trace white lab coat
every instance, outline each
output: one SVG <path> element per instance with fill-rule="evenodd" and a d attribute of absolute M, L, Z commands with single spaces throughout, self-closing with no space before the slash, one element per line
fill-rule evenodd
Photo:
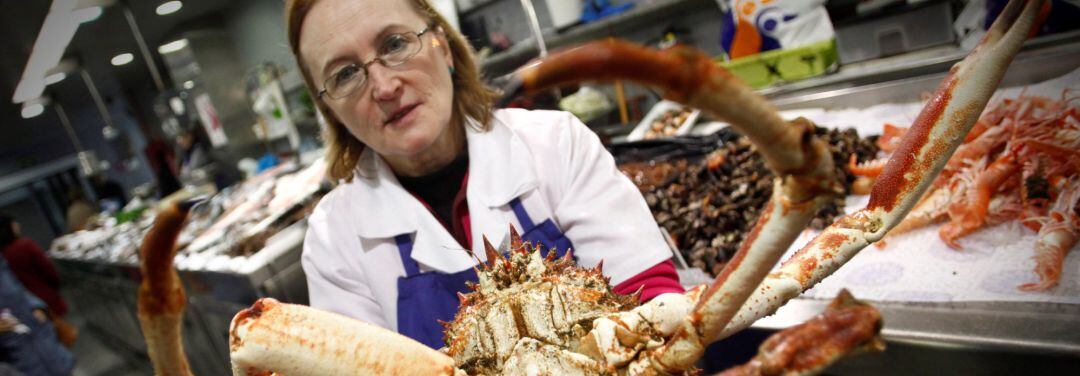
<path fill-rule="evenodd" d="M 496 110 L 491 131 L 482 132 L 466 127 L 469 170 L 466 197 L 469 210 L 473 253 L 485 260 L 482 235 L 498 246 L 507 235 L 510 223 L 521 232 L 521 227 L 508 203 L 518 196 L 535 224 L 551 218 L 572 243 L 579 265 L 590 268 L 604 260 L 603 273 L 610 277 L 613 287 L 672 256 L 643 198 L 631 181 L 617 170 L 611 155 L 604 149 L 597 136 L 568 112 L 509 110 Z M 307 277 L 311 307 L 335 312 L 397 331 L 397 279 L 406 274 L 394 239 L 395 235 L 415 233 L 412 255 L 422 271 L 459 272 L 475 266 L 476 262 L 428 210 L 400 185 L 388 165 L 369 148 L 360 156 L 358 176 L 349 183 L 340 185 L 323 198 L 309 218 L 309 228 L 305 238 L 302 265 Z"/>

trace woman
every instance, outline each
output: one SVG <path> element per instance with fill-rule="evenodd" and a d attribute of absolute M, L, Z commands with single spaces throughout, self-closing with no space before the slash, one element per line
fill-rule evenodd
<path fill-rule="evenodd" d="M 28 291 L 17 279 L 5 260 L 0 257 L 0 363 L 9 364 L 23 375 L 70 375 L 74 366 L 74 356 L 58 342 L 57 334 L 49 323 L 45 310 L 47 305 Z"/>
<path fill-rule="evenodd" d="M 3 257 L 10 265 L 15 276 L 25 288 L 46 304 L 48 309 L 48 316 L 51 320 L 62 343 L 69 347 L 73 345 L 77 337 L 78 330 L 62 318 L 69 311 L 67 305 L 59 291 L 60 287 L 59 275 L 53 263 L 46 255 L 44 251 L 33 239 L 22 236 L 20 224 L 8 215 L 0 215 L 0 249 L 3 253 Z"/>
<path fill-rule="evenodd" d="M 51 315 L 64 316 L 67 311 L 67 306 L 59 292 L 60 284 L 59 275 L 51 260 L 46 255 L 43 249 L 32 239 L 22 236 L 20 224 L 8 215 L 0 215 L 0 247 L 3 253 L 3 257 L 7 260 L 19 281 L 31 292 L 47 304 Z"/>
<path fill-rule="evenodd" d="M 477 261 L 464 249 L 484 258 L 482 235 L 500 245 L 510 223 L 529 241 L 541 243 L 561 255 L 571 248 L 579 266 L 592 267 L 601 262 L 617 293 L 627 294 L 642 288 L 644 300 L 666 292 L 682 292 L 667 247 L 640 193 L 618 170 L 596 136 L 568 113 L 544 111 L 492 110 L 495 93 L 482 84 L 469 45 L 425 0 L 290 0 L 285 6 L 290 45 L 305 79 L 329 125 L 325 133 L 329 177 L 344 182 L 324 198 L 310 218 L 302 262 L 308 281 L 311 305 L 390 328 L 435 348 L 442 346 L 442 327 L 437 320 L 451 321 L 458 306 L 457 292 L 465 292 L 465 281 L 476 280 L 473 268 Z"/>

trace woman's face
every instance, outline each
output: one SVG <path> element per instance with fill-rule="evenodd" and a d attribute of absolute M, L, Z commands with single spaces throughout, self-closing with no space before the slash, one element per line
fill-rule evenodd
<path fill-rule="evenodd" d="M 446 39 L 439 30 L 431 30 L 420 36 L 421 49 L 417 54 L 399 66 L 389 68 L 377 63 L 367 65 L 367 81 L 347 97 L 335 99 L 325 95 L 321 99 L 354 136 L 381 155 L 402 158 L 416 157 L 428 150 L 438 139 L 447 137 L 452 109 L 453 86 L 449 70 L 453 63 Z M 426 22 L 406 0 L 323 0 L 316 3 L 304 20 L 299 42 L 301 59 L 308 69 L 319 90 L 325 89 L 326 80 L 350 64 L 361 65 L 374 59 L 395 34 L 411 32 L 418 33 L 428 27 Z"/>

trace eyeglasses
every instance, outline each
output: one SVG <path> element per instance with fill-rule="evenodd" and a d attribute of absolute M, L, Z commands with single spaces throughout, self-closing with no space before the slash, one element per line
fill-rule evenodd
<path fill-rule="evenodd" d="M 402 65 L 417 54 L 422 49 L 421 36 L 430 31 L 430 25 L 419 32 L 408 32 L 388 35 L 380 44 L 377 56 L 369 61 L 361 64 L 348 64 L 338 69 L 324 81 L 324 89 L 317 93 L 317 97 L 321 99 L 324 95 L 334 99 L 342 99 L 353 94 L 366 83 L 368 76 L 368 67 L 377 62 L 386 67 L 394 67 Z"/>

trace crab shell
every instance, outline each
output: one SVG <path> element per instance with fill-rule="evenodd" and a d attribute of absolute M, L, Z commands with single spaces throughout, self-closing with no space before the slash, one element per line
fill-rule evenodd
<path fill-rule="evenodd" d="M 688 313 L 697 294 L 666 294 L 645 305 L 638 305 L 639 294 L 619 295 L 612 292 L 608 277 L 601 273 L 602 264 L 592 268 L 578 268 L 569 254 L 554 260 L 554 249 L 543 256 L 543 246 L 523 243 L 511 228 L 511 251 L 508 257 L 501 256 L 488 245 L 488 262 L 477 271 L 479 283 L 470 285 L 472 292 L 460 296 L 462 303 L 453 321 L 446 324 L 445 351 L 459 368 L 469 374 L 614 374 L 629 366 L 645 348 L 654 348 L 664 343 L 664 337 L 674 332 L 679 318 Z M 618 346 L 615 342 L 640 344 L 632 347 Z"/>

